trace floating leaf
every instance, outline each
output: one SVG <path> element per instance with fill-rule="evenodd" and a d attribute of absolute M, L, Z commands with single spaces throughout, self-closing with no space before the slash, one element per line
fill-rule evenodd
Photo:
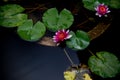
<path fill-rule="evenodd" d="M 59 28 L 60 25 L 60 27 L 59 31 L 61 29 L 65 29 L 69 28 L 72 24 L 74 20 L 73 21 L 73 16 L 71 12 L 69 10 L 65 9 L 63 9 L 60 13 L 58 23 L 57 23 Z"/>
<path fill-rule="evenodd" d="M 103 2 L 106 6 L 107 5 L 112 8 L 119 9 L 120 7 L 120 0 L 82 0 L 84 7 L 87 9 L 94 11 L 96 6 L 101 3 L 102 4 Z"/>
<path fill-rule="evenodd" d="M 62 29 L 66 29 L 70 27 L 72 24 L 74 20 L 73 17 L 72 13 L 68 10 L 67 9 L 63 9 L 60 13 L 61 14 L 58 14 L 58 10 L 56 8 L 52 8 L 50 9 L 49 9 L 44 13 L 42 19 L 43 17 L 43 21 L 46 26 L 49 30 L 54 31 L 54 32 Z"/>
<path fill-rule="evenodd" d="M 40 39 L 45 33 L 46 29 L 43 23 L 39 21 L 34 25 L 33 26 L 33 22 L 30 18 L 30 20 L 26 20 L 28 21 L 24 22 L 24 24 L 20 25 L 22 26 L 19 26 L 17 31 L 20 37 L 25 40 L 28 41 L 36 41 Z"/>
<path fill-rule="evenodd" d="M 92 72 L 104 78 L 115 77 L 117 73 L 118 74 L 120 71 L 120 62 L 117 57 L 113 54 L 106 51 L 100 51 L 102 52 L 98 52 L 97 51 L 96 56 L 91 56 L 88 61 L 88 64 Z"/>
<path fill-rule="evenodd" d="M 82 0 L 83 4 L 85 8 L 90 10 L 95 11 L 95 8 L 97 4 L 98 4 L 100 3 L 96 0 Z"/>
<path fill-rule="evenodd" d="M 6 17 L 8 18 L 0 18 L 0 25 L 6 27 L 15 27 L 20 25 L 24 23 L 25 21 L 26 19 L 27 21 L 27 15 L 25 14 L 15 14 L 17 15 Z"/>
<path fill-rule="evenodd" d="M 117 8 L 116 9 L 120 8 L 120 0 L 97 0 L 101 3 L 103 3 L 113 8 Z"/>
<path fill-rule="evenodd" d="M 6 4 L 8 5 L 1 6 L 0 9 L 0 15 L 5 16 L 9 16 L 17 14 L 23 12 L 25 9 L 19 5 L 17 4 Z"/>
<path fill-rule="evenodd" d="M 6 4 L 8 5 L 1 6 L 0 9 L 0 25 L 4 27 L 15 27 L 20 25 L 23 24 L 24 21 L 27 20 L 27 15 L 26 14 L 22 14 L 20 13 L 24 11 L 24 8 L 19 5 L 15 4 Z"/>
<path fill-rule="evenodd" d="M 110 0 L 110 5 L 109 3 L 110 7 L 118 9 L 120 9 L 120 0 Z"/>
<path fill-rule="evenodd" d="M 68 47 L 73 49 L 76 50 L 82 50 L 86 48 L 87 47 L 88 47 L 90 40 L 90 39 L 87 33 L 83 31 L 79 30 L 78 29 L 75 35 L 75 33 L 71 31 L 70 33 L 72 36 L 68 41 L 67 39 L 66 43 Z"/>
<path fill-rule="evenodd" d="M 101 4 L 104 3 L 105 5 L 109 5 L 110 4 L 110 0 L 98 0 Z"/>

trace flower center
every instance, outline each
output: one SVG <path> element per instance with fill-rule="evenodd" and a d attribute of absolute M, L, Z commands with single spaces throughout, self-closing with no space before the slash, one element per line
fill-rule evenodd
<path fill-rule="evenodd" d="M 103 6 L 101 6 L 100 9 L 101 12 L 105 12 L 106 10 L 107 9 Z"/>
<path fill-rule="evenodd" d="M 106 7 L 104 6 L 100 6 L 99 9 L 99 13 L 104 14 L 107 12 L 106 9 Z"/>
<path fill-rule="evenodd" d="M 61 32 L 58 37 L 59 37 L 60 40 L 62 40 L 67 36 L 65 34 Z"/>

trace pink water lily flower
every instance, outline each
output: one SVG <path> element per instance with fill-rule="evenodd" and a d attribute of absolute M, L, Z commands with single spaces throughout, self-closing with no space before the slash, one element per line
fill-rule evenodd
<path fill-rule="evenodd" d="M 69 34 L 69 30 L 63 30 L 65 29 L 61 30 L 60 30 L 55 33 L 55 36 L 53 36 L 53 40 L 54 42 L 59 43 L 63 41 L 72 37 L 73 36 Z"/>
<path fill-rule="evenodd" d="M 97 15 L 100 17 L 103 16 L 107 17 L 107 13 L 110 13 L 110 11 L 108 7 L 108 6 L 103 3 L 104 4 L 100 4 L 94 9 L 97 11 L 96 14 Z"/>

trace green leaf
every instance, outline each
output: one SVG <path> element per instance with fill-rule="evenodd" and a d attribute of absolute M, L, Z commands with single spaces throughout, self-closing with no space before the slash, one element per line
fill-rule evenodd
<path fill-rule="evenodd" d="M 31 40 L 35 40 L 33 41 L 40 39 L 45 33 L 46 29 L 43 23 L 39 21 L 33 26 L 31 33 Z"/>
<path fill-rule="evenodd" d="M 84 7 L 87 9 L 94 11 L 96 6 L 99 4 L 105 3 L 103 4 L 107 5 L 112 8 L 119 9 L 120 7 L 120 0 L 82 0 Z"/>
<path fill-rule="evenodd" d="M 70 48 L 76 50 L 82 50 L 86 48 L 86 46 L 87 48 L 90 42 L 90 39 L 87 33 L 83 31 L 79 30 L 78 29 L 75 35 L 75 33 L 71 31 L 70 34 L 72 35 L 72 39 L 71 37 L 70 39 L 66 41 L 66 45 Z"/>
<path fill-rule="evenodd" d="M 120 0 L 110 0 L 110 2 L 109 6 L 113 8 L 118 9 L 120 8 Z"/>
<path fill-rule="evenodd" d="M 19 35 L 23 40 L 30 41 L 36 41 L 40 39 L 45 33 L 46 29 L 43 23 L 39 21 L 34 25 L 33 26 L 33 22 L 30 18 L 30 20 L 27 20 L 23 25 L 19 26 L 17 31 Z"/>
<path fill-rule="evenodd" d="M 57 28 L 58 14 L 58 12 L 56 8 L 52 8 L 50 9 L 49 9 L 44 13 L 42 19 L 43 17 L 43 21 L 47 28 L 51 30 L 56 30 Z"/>
<path fill-rule="evenodd" d="M 97 5 L 100 3 L 96 0 L 82 0 L 83 4 L 84 7 L 89 10 L 95 11 L 96 4 Z"/>
<path fill-rule="evenodd" d="M 44 13 L 42 18 L 45 25 L 48 29 L 55 32 L 56 31 L 60 30 L 61 29 L 65 29 L 69 28 L 72 24 L 74 20 L 73 17 L 72 13 L 68 10 L 67 9 L 63 9 L 60 13 L 61 14 L 58 14 L 58 10 L 56 8 L 53 8 L 49 9 Z"/>
<path fill-rule="evenodd" d="M 22 13 L 25 9 L 19 5 L 15 4 L 6 4 L 8 5 L 0 6 L 0 25 L 4 27 L 15 27 L 21 25 L 26 19 L 27 21 L 27 15 L 25 14 L 21 14 L 21 11 Z"/>
<path fill-rule="evenodd" d="M 95 73 L 95 74 L 100 76 L 104 78 L 108 78 L 115 77 L 120 71 L 120 62 L 117 57 L 113 54 L 109 52 L 105 51 L 100 51 L 102 52 L 98 52 L 97 51 L 96 56 L 91 56 L 88 61 L 88 64 L 92 72 Z"/>
<path fill-rule="evenodd" d="M 5 17 L 17 14 L 23 12 L 25 9 L 19 5 L 17 4 L 6 4 L 8 5 L 1 6 L 0 9 L 0 16 L 7 16 Z"/>
<path fill-rule="evenodd" d="M 26 21 L 28 16 L 25 14 L 15 14 L 17 15 L 6 17 L 8 18 L 0 18 L 0 25 L 6 27 L 14 27 L 18 26 L 22 24 Z"/>
<path fill-rule="evenodd" d="M 120 0 L 97 0 L 101 3 L 105 3 L 103 4 L 110 6 L 112 8 L 119 9 L 120 7 Z"/>
<path fill-rule="evenodd" d="M 70 27 L 72 24 L 74 20 L 73 21 L 73 16 L 71 12 L 69 10 L 65 9 L 63 9 L 60 13 L 58 23 L 57 24 L 58 28 L 61 28 L 57 30 L 63 29 L 66 29 Z"/>
<path fill-rule="evenodd" d="M 101 4 L 104 3 L 105 5 L 109 5 L 110 4 L 110 0 L 98 0 Z"/>

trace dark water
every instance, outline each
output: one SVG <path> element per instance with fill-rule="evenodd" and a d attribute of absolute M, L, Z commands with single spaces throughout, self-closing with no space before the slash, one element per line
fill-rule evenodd
<path fill-rule="evenodd" d="M 0 80 L 64 80 L 63 77 L 63 72 L 70 64 L 64 53 L 62 49 L 58 47 L 50 47 L 37 44 L 35 42 L 31 42 L 23 41 L 16 33 L 16 28 L 8 28 L 0 27 L 0 70 L 1 76 Z M 120 10 L 111 9 L 114 10 L 109 14 L 111 14 L 113 19 L 110 26 L 102 35 L 95 39 L 91 41 L 90 45 L 88 47 L 93 53 L 101 51 L 108 51 L 115 54 L 120 60 L 120 46 L 119 48 L 120 42 L 119 34 L 120 30 L 119 31 L 120 23 Z M 67 2 L 63 0 L 46 0 L 42 1 L 38 0 L 9 0 L 7 3 L 0 1 L 0 5 L 2 5 L 10 3 L 16 3 L 25 6 L 30 6 L 34 7 L 34 4 L 43 3 L 48 4 L 45 6 L 50 7 L 56 7 L 60 10 L 64 8 L 71 10 L 75 7 L 75 4 L 77 4 L 78 0 L 71 0 L 68 2 Z M 70 55 L 71 57 L 76 64 L 80 63 L 84 63 L 87 64 L 88 59 L 91 55 L 87 50 L 87 49 L 80 51 L 74 51 L 68 48 L 65 49 L 70 53 Z M 74 25 L 75 25 L 82 21 L 86 19 L 86 17 L 82 16 L 85 14 L 81 12 L 79 16 L 79 11 L 77 15 L 73 15 L 75 16 L 75 20 Z M 93 79 L 96 80 L 118 80 L 120 79 L 120 75 L 117 76 L 113 78 L 105 79 L 102 78 L 93 74 Z M 91 15 L 93 15 L 93 13 L 88 14 Z M 37 16 L 39 14 L 33 14 Z M 39 13 L 39 11 L 35 11 L 38 13 Z M 38 19 L 38 20 L 40 19 L 36 18 L 34 19 Z M 81 19 L 81 20 L 79 19 L 80 17 Z"/>

